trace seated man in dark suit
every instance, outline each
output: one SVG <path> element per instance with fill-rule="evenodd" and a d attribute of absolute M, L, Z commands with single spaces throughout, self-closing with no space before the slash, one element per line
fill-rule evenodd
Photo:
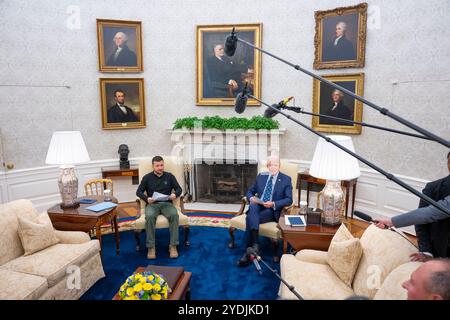
<path fill-rule="evenodd" d="M 107 119 L 108 123 L 119 123 L 134 122 L 138 122 L 139 120 L 135 113 L 134 113 L 132 109 L 125 105 L 125 92 L 121 90 L 116 90 L 114 93 L 114 97 L 116 104 L 107 110 Z"/>
<path fill-rule="evenodd" d="M 448 247 L 449 243 L 450 225 L 450 218 L 427 224 L 414 225 L 418 241 L 420 252 L 413 255 L 412 258 L 413 261 L 424 261 L 432 259 L 434 257 L 447 257 L 450 255 L 450 251 Z M 441 179 L 427 183 L 422 192 L 424 194 L 436 201 L 443 199 L 450 194 L 450 174 Z M 449 174 L 450 172 L 450 151 L 447 155 L 447 163 Z M 421 199 L 419 206 L 419 208 L 428 206 L 428 203 Z"/>
<path fill-rule="evenodd" d="M 270 157 L 267 161 L 267 165 L 269 172 L 260 173 L 257 177 L 255 182 L 248 191 L 246 196 L 249 203 L 249 207 L 246 218 L 246 232 L 245 230 L 246 247 L 251 247 L 257 252 L 259 252 L 259 226 L 260 224 L 272 221 L 278 222 L 282 208 L 292 204 L 292 183 L 290 177 L 280 172 L 280 162 L 278 157 Z M 250 260 L 246 252 L 238 262 L 238 266 L 245 266 L 249 264 Z"/>

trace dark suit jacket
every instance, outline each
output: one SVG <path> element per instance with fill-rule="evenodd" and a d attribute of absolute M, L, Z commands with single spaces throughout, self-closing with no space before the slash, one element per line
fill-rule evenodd
<path fill-rule="evenodd" d="M 114 52 L 109 58 L 106 65 L 109 66 L 125 66 L 136 67 L 137 65 L 137 59 L 136 54 L 132 51 L 125 45 L 124 45 L 120 53 L 118 54 L 117 59 L 113 58 L 115 57 L 115 53 L 117 49 Z"/>
<path fill-rule="evenodd" d="M 238 81 L 237 76 L 238 78 L 237 70 L 229 58 L 224 56 L 222 61 L 215 56 L 212 56 L 207 60 L 205 74 L 208 78 L 208 88 L 210 91 L 210 95 L 206 94 L 205 96 L 218 97 L 228 97 L 228 89 L 229 85 L 228 83 L 231 78 Z"/>
<path fill-rule="evenodd" d="M 352 42 L 347 39 L 343 36 L 338 42 L 336 46 L 334 45 L 334 41 L 327 47 L 325 49 L 322 56 L 322 61 L 326 62 L 327 61 L 331 61 L 352 60 L 356 60 L 357 56 L 353 46 Z"/>
<path fill-rule="evenodd" d="M 134 113 L 130 107 L 124 106 L 127 110 L 127 114 L 124 114 L 118 105 L 116 104 L 108 110 L 107 115 L 107 119 L 108 123 L 117 123 L 134 122 L 138 122 L 139 120 L 137 116 Z"/>
<path fill-rule="evenodd" d="M 450 252 L 448 252 L 448 248 L 450 229 L 450 218 L 427 224 L 415 225 L 415 228 L 419 246 L 419 250 L 422 252 L 431 252 L 436 257 L 447 257 Z M 450 176 L 431 182 L 426 185 L 422 192 L 431 198 L 436 201 L 443 199 L 450 194 Z M 419 208 L 428 206 L 427 202 L 421 199 L 419 206 Z"/>
<path fill-rule="evenodd" d="M 272 201 L 275 202 L 275 206 L 274 215 L 278 222 L 280 215 L 282 207 L 288 206 L 292 204 L 292 185 L 291 178 L 283 173 L 279 172 L 273 191 L 272 197 Z M 259 173 L 254 183 L 247 192 L 246 196 L 250 204 L 250 198 L 254 196 L 261 198 L 269 176 L 268 172 Z"/>
<path fill-rule="evenodd" d="M 321 114 L 340 118 L 348 120 L 353 120 L 353 113 L 344 103 L 342 99 L 337 105 L 337 107 L 332 111 L 334 104 L 323 110 L 321 110 Z M 321 117 L 319 120 L 319 124 L 340 125 L 347 125 L 352 126 L 352 124 L 350 124 L 336 120 L 324 118 L 325 117 Z"/>

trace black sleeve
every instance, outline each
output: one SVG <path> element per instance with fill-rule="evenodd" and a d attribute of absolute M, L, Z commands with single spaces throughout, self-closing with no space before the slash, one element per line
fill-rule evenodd
<path fill-rule="evenodd" d="M 172 174 L 171 173 L 172 187 L 174 189 L 176 197 L 179 198 L 182 192 L 182 189 L 176 179 L 174 175 Z"/>
<path fill-rule="evenodd" d="M 419 247 L 419 252 L 428 252 L 432 253 L 431 230 L 431 224 L 422 224 L 420 225 L 415 225 L 415 230 Z M 422 191 L 422 193 L 432 198 L 433 200 L 434 187 L 434 183 L 427 183 L 425 187 Z M 421 199 L 419 204 L 419 208 L 426 207 L 429 205 L 425 200 Z"/>
<path fill-rule="evenodd" d="M 435 194 L 436 184 L 432 182 L 431 183 L 427 183 L 425 187 L 422 191 L 423 194 L 431 198 L 436 201 L 441 200 L 435 198 L 436 196 Z M 429 206 L 429 203 L 422 199 L 420 199 L 419 208 Z"/>
<path fill-rule="evenodd" d="M 148 182 L 147 181 L 148 179 L 146 174 L 142 179 L 142 180 L 136 192 L 136 195 L 141 199 L 147 203 L 148 203 L 147 200 L 148 196 L 146 195 Z"/>
<path fill-rule="evenodd" d="M 421 252 L 427 252 L 431 253 L 433 252 L 432 248 L 431 235 L 431 224 L 423 224 L 419 225 L 415 225 L 415 230 L 419 248 L 420 253 Z"/>

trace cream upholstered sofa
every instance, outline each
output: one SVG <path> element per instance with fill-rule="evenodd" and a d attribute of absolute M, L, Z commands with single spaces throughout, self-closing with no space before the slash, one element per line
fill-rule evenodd
<path fill-rule="evenodd" d="M 181 158 L 172 156 L 161 156 L 164 160 L 164 170 L 173 174 L 181 187 L 182 189 L 184 185 L 184 166 Z M 136 251 L 141 251 L 140 235 L 143 230 L 145 230 L 145 209 L 146 203 L 140 199 L 137 199 L 138 212 L 139 218 L 134 223 L 136 246 Z M 188 217 L 184 214 L 183 195 L 172 202 L 177 209 L 179 216 L 179 226 L 183 227 L 184 231 L 184 245 L 189 246 L 190 244 L 188 239 L 189 235 L 189 230 Z M 152 163 L 152 158 L 144 158 L 139 160 L 139 181 L 142 181 L 142 179 L 145 175 L 153 170 Z M 169 221 L 162 215 L 158 215 L 156 222 L 156 229 L 167 228 L 169 227 Z"/>
<path fill-rule="evenodd" d="M 363 296 L 371 299 L 394 300 L 402 300 L 407 298 L 407 291 L 401 287 L 403 282 L 410 278 L 411 273 L 420 266 L 420 262 L 410 262 L 409 255 L 418 251 L 412 244 L 393 231 L 381 229 L 371 224 L 363 234 L 360 240 L 362 252 L 351 286 L 345 284 L 330 266 L 328 252 L 307 249 L 299 251 L 296 255 L 283 255 L 280 262 L 281 275 L 289 284 L 294 286 L 298 293 L 305 299 L 345 299 L 352 296 Z M 281 299 L 297 299 L 284 284 L 280 284 L 279 295 Z"/>
<path fill-rule="evenodd" d="M 281 237 L 281 232 L 277 225 L 277 222 L 268 222 L 260 225 L 259 234 L 261 236 L 270 238 L 272 243 L 273 248 L 274 260 L 277 261 L 279 260 L 278 248 Z M 230 225 L 229 229 L 230 239 L 228 246 L 230 248 L 236 248 L 235 242 L 234 233 L 235 229 L 245 231 L 246 227 L 246 215 L 244 212 L 247 202 L 246 196 L 242 200 L 241 208 L 237 215 L 230 220 Z M 292 162 L 288 159 L 280 159 L 280 171 L 291 177 L 293 188 L 295 191 L 298 171 L 298 165 Z M 258 165 L 258 172 L 266 172 L 268 171 L 265 160 Z M 288 208 L 284 208 L 281 216 L 283 216 Z"/>
<path fill-rule="evenodd" d="M 46 213 L 38 214 L 31 201 L 22 199 L 0 205 L 0 300 L 9 299 L 13 300 L 50 299 L 77 299 L 83 294 L 96 282 L 101 278 L 105 276 L 99 252 L 100 248 L 98 240 L 91 240 L 87 233 L 79 232 L 55 231 L 58 243 L 29 255 L 24 255 L 24 250 L 19 233 L 19 217 L 37 223 L 51 223 Z"/>

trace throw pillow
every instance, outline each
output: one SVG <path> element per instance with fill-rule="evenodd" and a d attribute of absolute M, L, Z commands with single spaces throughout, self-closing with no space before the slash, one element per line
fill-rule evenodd
<path fill-rule="evenodd" d="M 30 255 L 36 252 L 56 244 L 59 243 L 59 239 L 56 236 L 55 231 L 50 221 L 45 223 L 37 223 L 18 217 L 18 230 L 21 241 L 25 252 L 24 256 Z"/>
<path fill-rule="evenodd" d="M 353 237 L 344 224 L 342 224 L 331 241 L 327 255 L 328 264 L 342 281 L 348 286 L 351 287 L 353 279 L 359 264 L 362 254 L 362 247 L 359 239 Z"/>

